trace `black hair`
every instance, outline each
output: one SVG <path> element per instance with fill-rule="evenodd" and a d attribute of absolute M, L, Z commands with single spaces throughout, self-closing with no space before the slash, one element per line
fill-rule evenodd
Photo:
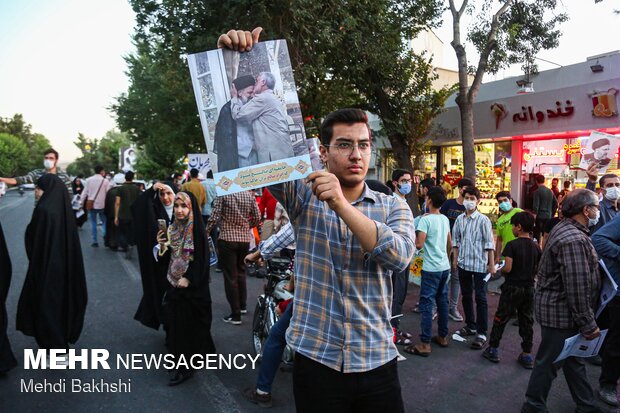
<path fill-rule="evenodd" d="M 457 188 L 470 187 L 474 187 L 475 185 L 474 181 L 468 178 L 462 178 L 459 182 L 457 186 L 459 187 Z"/>
<path fill-rule="evenodd" d="M 182 174 L 177 172 L 176 171 L 173 175 L 173 179 L 177 179 L 176 178 L 182 177 Z"/>
<path fill-rule="evenodd" d="M 207 173 L 206 177 L 209 179 L 213 179 L 214 178 L 212 170 L 209 170 Z"/>
<path fill-rule="evenodd" d="M 463 196 L 468 195 L 472 195 L 476 197 L 478 201 L 479 199 L 480 201 L 480 193 L 479 189 L 474 186 L 467 186 L 463 191 Z"/>
<path fill-rule="evenodd" d="M 536 183 L 541 184 L 543 184 L 545 181 L 545 177 L 543 175 L 539 174 L 536 177 Z"/>
<path fill-rule="evenodd" d="M 571 182 L 569 181 L 564 181 L 563 183 L 563 187 L 566 189 L 570 188 L 571 184 Z"/>
<path fill-rule="evenodd" d="M 199 170 L 195 168 L 192 168 L 190 171 L 190 175 L 192 179 L 198 178 L 199 172 Z"/>
<path fill-rule="evenodd" d="M 511 225 L 515 226 L 519 224 L 524 232 L 533 232 L 535 224 L 535 219 L 533 215 L 529 212 L 523 211 L 524 212 L 519 212 L 515 214 L 511 217 Z"/>
<path fill-rule="evenodd" d="M 323 145 L 329 145 L 333 135 L 333 126 L 336 124 L 344 124 L 351 125 L 357 123 L 364 123 L 368 129 L 369 137 L 371 137 L 371 130 L 368 124 L 368 118 L 366 114 L 363 110 L 355 108 L 343 108 L 330 113 L 326 117 L 323 121 L 320 127 L 320 140 Z"/>
<path fill-rule="evenodd" d="M 44 156 L 50 154 L 54 154 L 57 161 L 59 158 L 59 153 L 55 150 L 53 148 L 49 148 L 44 152 Z"/>
<path fill-rule="evenodd" d="M 410 171 L 403 169 L 397 169 L 392 172 L 392 181 L 397 181 L 403 176 L 406 174 L 412 175 Z"/>
<path fill-rule="evenodd" d="M 604 188 L 605 180 L 608 179 L 614 178 L 618 178 L 618 175 L 611 173 L 607 173 L 609 174 L 605 174 L 600 178 L 599 183 L 600 188 Z"/>
<path fill-rule="evenodd" d="M 431 186 L 428 190 L 426 195 L 431 201 L 434 208 L 439 208 L 446 202 L 447 198 L 445 191 L 441 187 L 437 186 Z"/>
<path fill-rule="evenodd" d="M 512 200 L 512 199 L 511 195 L 509 191 L 501 191 L 497 193 L 495 197 L 496 200 L 501 197 L 506 197 L 510 200 Z"/>
<path fill-rule="evenodd" d="M 99 174 L 104 170 L 103 166 L 99 165 L 96 165 L 94 168 L 94 170 L 95 174 Z"/>
<path fill-rule="evenodd" d="M 131 171 L 127 171 L 125 174 L 125 180 L 128 181 L 132 181 L 134 178 L 135 173 Z"/>

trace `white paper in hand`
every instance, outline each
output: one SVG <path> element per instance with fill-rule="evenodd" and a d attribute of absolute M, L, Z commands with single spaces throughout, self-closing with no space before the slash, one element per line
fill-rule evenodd
<path fill-rule="evenodd" d="M 569 357 L 590 357 L 598 354 L 608 330 L 602 330 L 599 337 L 592 340 L 588 340 L 580 334 L 578 334 L 565 340 L 564 347 L 562 351 L 553 363 L 556 363 Z"/>

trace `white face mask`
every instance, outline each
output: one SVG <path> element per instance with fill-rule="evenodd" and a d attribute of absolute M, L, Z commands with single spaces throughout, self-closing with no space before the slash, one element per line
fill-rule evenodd
<path fill-rule="evenodd" d="M 464 207 L 465 205 L 466 210 L 471 211 L 475 210 L 477 205 L 477 202 L 472 200 L 467 200 L 463 201 L 463 203 Z"/>
<path fill-rule="evenodd" d="M 616 201 L 619 197 L 620 199 L 620 188 L 613 186 L 615 187 L 606 188 L 605 191 L 605 198 L 611 201 Z"/>
<path fill-rule="evenodd" d="M 590 227 L 595 226 L 598 224 L 600 217 L 600 209 L 599 211 L 597 208 L 596 213 L 594 218 L 592 218 L 588 215 L 585 216 L 588 218 L 588 226 Z"/>
<path fill-rule="evenodd" d="M 47 170 L 51 170 L 54 166 L 54 161 L 53 161 L 49 159 L 44 159 L 44 168 Z"/>

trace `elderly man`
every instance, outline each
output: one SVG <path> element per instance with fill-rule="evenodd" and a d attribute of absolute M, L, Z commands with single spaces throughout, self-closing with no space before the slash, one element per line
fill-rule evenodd
<path fill-rule="evenodd" d="M 294 153 L 288 127 L 287 116 L 284 105 L 274 94 L 275 78 L 271 72 L 262 72 L 257 76 L 253 91 L 254 97 L 246 102 L 239 98 L 235 98 L 237 87 L 233 84 L 232 98 L 231 102 L 232 118 L 238 122 L 251 122 L 255 141 L 255 149 L 258 155 L 258 163 L 263 163 L 293 157 Z"/>
<path fill-rule="evenodd" d="M 598 412 L 595 402 L 592 388 L 587 380 L 585 366 L 583 360 L 573 357 L 569 357 L 558 364 L 553 363 L 562 350 L 566 339 L 579 333 L 589 341 L 601 335 L 593 314 L 600 294 L 601 280 L 598 269 L 598 257 L 590 239 L 588 228 L 596 222 L 600 213 L 598 197 L 591 191 L 584 189 L 576 189 L 565 198 L 562 205 L 563 220 L 559 222 L 547 241 L 540 261 L 535 299 L 535 316 L 541 327 L 541 340 L 536 357 L 535 366 L 530 377 L 526 393 L 526 401 L 521 409 L 522 413 L 537 412 L 547 412 L 546 401 L 558 368 L 562 367 L 565 377 L 578 412 Z"/>
<path fill-rule="evenodd" d="M 217 154 L 218 171 L 221 172 L 254 165 L 257 163 L 257 157 L 255 149 L 254 134 L 251 121 L 236 120 L 232 117 L 231 100 L 222 107 L 217 121 L 214 136 L 214 147 L 213 152 Z M 253 76 L 247 75 L 236 78 L 232 83 L 232 99 L 245 104 L 250 100 L 254 92 L 255 81 Z"/>

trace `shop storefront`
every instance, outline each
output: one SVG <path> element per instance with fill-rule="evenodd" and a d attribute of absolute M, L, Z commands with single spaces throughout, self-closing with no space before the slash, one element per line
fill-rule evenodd
<path fill-rule="evenodd" d="M 560 190 L 564 181 L 571 181 L 571 188 L 584 187 L 587 180 L 586 172 L 579 168 L 580 158 L 592 150 L 587 144 L 587 139 L 594 130 L 613 135 L 612 140 L 620 140 L 620 121 L 616 102 L 620 83 L 620 56 L 617 52 L 606 56 L 599 56 L 586 62 L 538 73 L 533 79 L 535 92 L 523 94 L 518 94 L 517 77 L 483 84 L 478 95 L 478 101 L 474 106 L 474 123 L 477 183 L 483 198 L 481 210 L 487 214 L 497 213 L 497 204 L 494 200 L 495 194 L 501 190 L 509 190 L 520 206 L 525 206 L 528 192 L 535 176 L 541 173 L 546 179 L 545 184 L 550 187 L 552 178 L 558 178 Z M 455 187 L 463 172 L 461 143 L 443 139 L 435 139 L 434 144 L 440 146 L 440 174 Z M 445 112 L 436 119 L 436 124 L 460 137 L 460 115 L 453 99 L 449 99 Z M 619 173 L 617 145 L 612 141 L 608 173 Z"/>

